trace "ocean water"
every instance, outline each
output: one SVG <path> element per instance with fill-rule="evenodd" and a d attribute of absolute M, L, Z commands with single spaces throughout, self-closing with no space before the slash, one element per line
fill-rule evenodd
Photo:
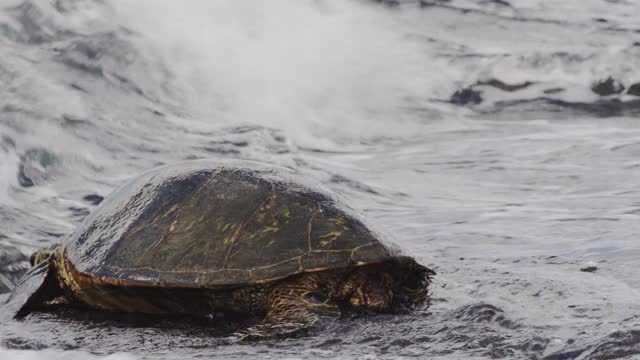
<path fill-rule="evenodd" d="M 159 165 L 200 158 L 241 158 L 291 166 L 340 193 L 421 262 L 437 271 L 430 306 L 411 313 L 342 320 L 299 338 L 245 344 L 223 335 L 210 324 L 164 321 L 134 323 L 76 315 L 42 314 L 0 324 L 0 359 L 304 359 L 327 358 L 362 359 L 640 359 L 640 220 L 640 2 L 629 0 L 434 0 L 392 2 L 320 0 L 169 1 L 165 0 L 0 0 L 0 294 L 2 301 L 28 266 L 27 257 L 38 248 L 58 241 L 73 230 L 113 189 L 135 175 Z"/>

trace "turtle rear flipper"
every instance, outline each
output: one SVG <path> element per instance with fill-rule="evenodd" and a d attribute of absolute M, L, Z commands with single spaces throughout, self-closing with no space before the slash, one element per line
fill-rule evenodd
<path fill-rule="evenodd" d="M 21 279 L 3 307 L 0 316 L 0 320 L 5 321 L 13 318 L 17 319 L 22 318 L 27 315 L 34 309 L 44 306 L 46 302 L 54 297 L 60 292 L 54 269 L 51 259 L 41 262 L 27 272 Z"/>

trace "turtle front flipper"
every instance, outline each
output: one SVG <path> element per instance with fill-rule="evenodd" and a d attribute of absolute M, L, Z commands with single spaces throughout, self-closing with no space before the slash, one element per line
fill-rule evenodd
<path fill-rule="evenodd" d="M 1 309 L 0 320 L 5 321 L 14 318 L 21 318 L 25 316 L 34 309 L 44 306 L 47 302 L 60 294 L 59 286 L 57 281 L 52 258 L 50 258 L 40 262 L 34 267 L 29 270 L 21 279 L 3 307 Z"/>
<path fill-rule="evenodd" d="M 251 327 L 240 333 L 235 334 L 240 336 L 241 340 L 256 340 L 260 339 L 286 337 L 300 334 L 320 324 L 325 320 L 335 319 L 342 316 L 338 306 L 332 302 L 326 291 L 320 288 L 311 280 L 304 278 L 277 285 L 270 293 L 267 300 L 268 311 L 262 323 Z"/>

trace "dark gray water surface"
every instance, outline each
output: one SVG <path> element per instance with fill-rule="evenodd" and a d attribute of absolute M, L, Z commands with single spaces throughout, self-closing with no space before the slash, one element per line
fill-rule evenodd
<path fill-rule="evenodd" d="M 244 158 L 294 167 L 343 195 L 418 260 L 436 270 L 431 307 L 411 313 L 342 320 L 299 338 L 242 345 L 211 323 L 174 320 L 131 321 L 87 314 L 33 314 L 22 322 L 10 321 L 0 326 L 0 359 L 195 359 L 294 358 L 567 359 L 640 359 L 640 278 L 638 274 L 640 247 L 640 2 L 620 0 L 508 1 L 467 0 L 403 2 L 396 6 L 360 1 L 195 1 L 0 0 L 0 293 L 3 300 L 27 265 L 29 254 L 68 235 L 113 189 L 135 175 L 159 165 L 197 158 Z"/>

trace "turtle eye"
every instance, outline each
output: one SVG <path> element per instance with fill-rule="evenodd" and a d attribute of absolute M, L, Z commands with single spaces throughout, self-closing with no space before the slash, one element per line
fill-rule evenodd
<path fill-rule="evenodd" d="M 355 292 L 354 292 L 349 300 L 352 306 L 356 307 L 363 306 L 367 305 L 368 301 L 363 292 L 362 288 L 357 288 Z"/>
<path fill-rule="evenodd" d="M 327 295 L 321 292 L 313 291 L 309 291 L 304 294 L 303 297 L 305 301 L 311 304 L 325 304 L 328 300 L 328 299 Z"/>

